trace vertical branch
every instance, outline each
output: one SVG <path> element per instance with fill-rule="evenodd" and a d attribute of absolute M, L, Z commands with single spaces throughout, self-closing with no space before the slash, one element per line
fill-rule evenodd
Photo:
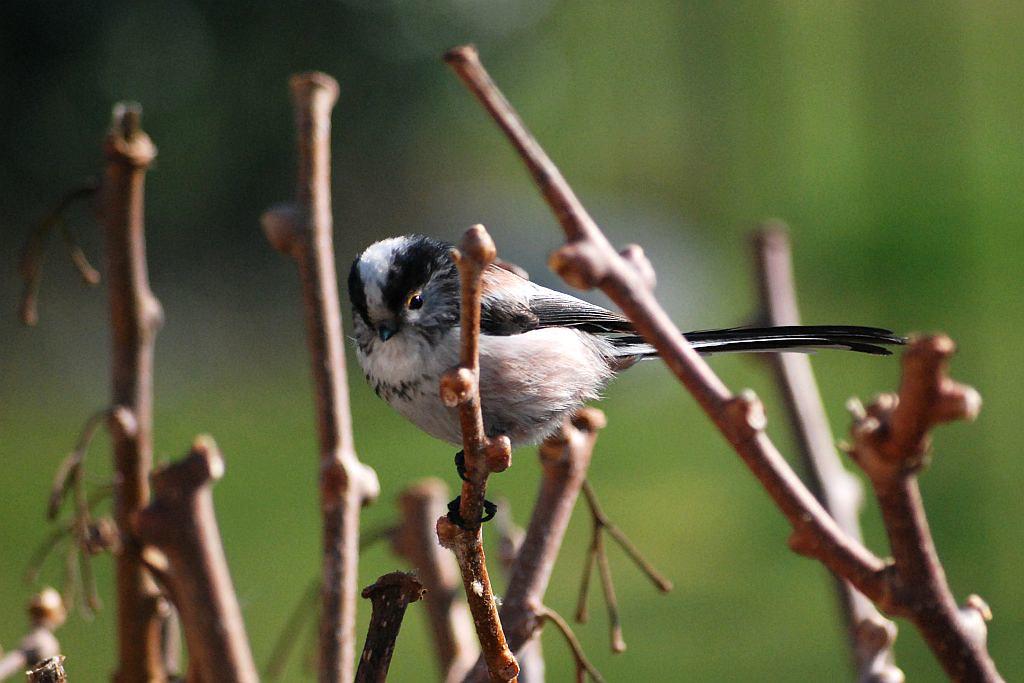
<path fill-rule="evenodd" d="M 452 555 L 438 545 L 434 522 L 444 513 L 449 494 L 447 486 L 440 479 L 426 479 L 406 488 L 400 495 L 401 524 L 393 539 L 393 549 L 414 567 L 427 592 L 424 598 L 442 680 L 459 681 L 476 660 L 479 650 L 472 639 L 473 623 L 465 603 L 457 600 L 459 570 Z"/>
<path fill-rule="evenodd" d="M 910 619 L 920 631 L 950 678 L 960 681 L 995 681 L 1002 680 L 987 650 L 987 625 L 992 613 L 979 596 L 971 595 L 963 608 L 957 606 L 934 545 L 918 485 L 918 477 L 930 446 L 930 430 L 936 425 L 955 420 L 973 420 L 982 407 L 979 392 L 948 377 L 947 365 L 955 350 L 954 342 L 944 335 L 914 337 L 902 359 L 903 372 L 898 395 L 883 394 L 865 409 L 854 400 L 851 455 L 868 476 L 874 489 L 890 543 L 896 580 L 891 593 L 892 612 Z"/>
<path fill-rule="evenodd" d="M 362 655 L 359 661 L 355 679 L 356 683 L 383 683 L 386 679 L 396 642 L 406 609 L 410 603 L 421 600 L 426 590 L 414 575 L 402 572 L 393 572 L 379 578 L 376 582 L 363 590 L 361 596 L 372 601 L 372 612 Z"/>
<path fill-rule="evenodd" d="M 479 390 L 479 346 L 481 291 L 480 280 L 483 271 L 496 257 L 495 245 L 482 225 L 476 225 L 467 230 L 458 250 L 453 253 L 461 277 L 461 364 L 442 375 L 440 390 L 442 401 L 449 407 L 458 407 L 464 447 L 466 474 L 458 504 L 459 526 L 446 516 L 439 519 L 436 526 L 439 543 L 454 552 L 461 570 L 465 591 L 485 662 L 493 681 L 516 681 L 520 669 L 506 642 L 488 575 L 482 542 L 481 523 L 487 479 L 490 473 L 503 471 L 510 465 L 511 447 L 507 437 L 487 438 L 484 432 Z"/>
<path fill-rule="evenodd" d="M 330 172 L 330 115 L 338 96 L 338 83 L 326 74 L 316 72 L 294 75 L 290 83 L 298 133 L 298 178 L 295 204 L 272 208 L 261 219 L 268 239 L 275 248 L 297 260 L 302 286 L 308 340 L 315 391 L 320 457 L 319 487 L 323 530 L 323 560 L 319 641 L 319 681 L 349 681 L 353 676 L 359 533 L 360 507 L 376 499 L 380 488 L 374 471 L 358 460 L 353 444 L 332 231 Z"/>
<path fill-rule="evenodd" d="M 165 587 L 181 618 L 188 647 L 190 670 L 198 675 L 198 681 L 256 682 L 257 676 L 239 607 L 224 555 L 213 505 L 212 484 L 224 475 L 224 461 L 216 445 L 210 437 L 201 436 L 196 439 L 188 456 L 180 461 L 159 470 L 153 475 L 154 501 L 133 517 L 133 526 L 138 539 L 144 544 L 143 559 Z"/>
<path fill-rule="evenodd" d="M 538 634 L 544 622 L 543 607 L 545 593 L 576 502 L 585 480 L 599 430 L 605 426 L 604 414 L 598 409 L 583 408 L 555 434 L 547 438 L 539 448 L 542 471 L 540 486 L 527 531 L 511 569 L 509 584 L 500 613 L 509 647 L 518 654 Z M 484 669 L 479 662 L 467 680 L 484 680 Z"/>
<path fill-rule="evenodd" d="M 797 353 L 766 354 L 782 391 L 789 420 L 808 479 L 808 486 L 843 531 L 853 539 L 862 540 L 858 513 L 864 496 L 859 480 L 844 468 L 834 446 L 835 442 L 821 398 L 808 355 Z M 892 647 L 896 634 L 896 625 L 883 617 L 869 600 L 847 582 L 837 576 L 836 587 L 859 682 L 903 681 L 903 673 L 896 667 Z M 768 224 L 755 233 L 754 244 L 758 275 L 761 315 L 764 323 L 774 326 L 800 325 L 800 321 L 789 239 L 784 224 Z"/>
<path fill-rule="evenodd" d="M 119 666 L 116 678 L 121 681 L 161 680 L 164 676 L 156 588 L 140 562 L 140 546 L 129 534 L 131 516 L 146 505 L 150 494 L 148 481 L 152 460 L 152 431 L 153 352 L 156 333 L 162 322 L 161 307 L 149 288 L 144 231 L 144 176 L 157 151 L 142 127 L 140 106 L 121 103 L 115 107 L 112 126 L 105 143 L 107 165 L 103 185 L 102 216 L 104 220 L 112 334 L 112 404 L 116 413 L 112 432 L 115 477 L 114 518 L 125 537 L 122 553 L 117 556 L 116 569 Z"/>

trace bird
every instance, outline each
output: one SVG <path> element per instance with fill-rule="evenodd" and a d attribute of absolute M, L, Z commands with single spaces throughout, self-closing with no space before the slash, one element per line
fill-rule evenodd
<path fill-rule="evenodd" d="M 619 373 L 642 360 L 657 357 L 657 352 L 639 336 L 631 322 L 621 315 L 568 294 L 541 286 L 493 263 L 483 271 L 479 351 L 481 408 L 486 436 L 506 435 L 514 447 L 536 444 L 557 430 L 564 420 L 587 402 L 597 399 L 606 385 Z M 457 445 L 462 441 L 457 409 L 445 406 L 438 395 L 441 375 L 459 362 L 461 287 L 452 245 L 426 235 L 414 234 L 384 239 L 371 244 L 354 259 L 348 278 L 357 359 L 368 383 L 379 397 L 428 435 Z M 846 325 L 809 325 L 803 326 L 745 327 L 688 332 L 684 336 L 699 353 L 808 351 L 823 348 L 836 348 L 878 355 L 890 355 L 888 346 L 904 344 L 906 340 L 886 329 Z"/>

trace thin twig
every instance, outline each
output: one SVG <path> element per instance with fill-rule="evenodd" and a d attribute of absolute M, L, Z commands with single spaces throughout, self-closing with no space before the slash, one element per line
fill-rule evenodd
<path fill-rule="evenodd" d="M 296 204 L 271 208 L 262 218 L 264 232 L 273 247 L 297 260 L 302 284 L 308 342 L 315 388 L 320 464 L 319 487 L 323 532 L 322 606 L 320 611 L 319 680 L 323 683 L 349 681 L 353 677 L 360 509 L 380 495 L 376 472 L 358 460 L 353 442 L 333 244 L 330 175 L 330 146 L 331 112 L 338 96 L 338 83 L 326 74 L 314 72 L 294 75 L 290 82 L 297 129 L 298 170 Z"/>
<path fill-rule="evenodd" d="M 370 599 L 372 604 L 372 611 L 362 654 L 360 658 L 355 678 L 356 683 L 383 683 L 386 679 L 396 642 L 406 609 L 410 603 L 421 600 L 426 590 L 413 574 L 402 572 L 393 572 L 382 576 L 361 592 L 362 597 Z"/>
<path fill-rule="evenodd" d="M 862 541 L 859 518 L 864 492 L 859 479 L 844 468 L 834 445 L 834 439 L 813 371 L 809 355 L 800 353 L 763 354 L 770 363 L 782 392 L 787 413 L 806 475 L 808 486 L 843 531 L 852 538 Z M 897 631 L 896 625 L 881 615 L 870 600 L 840 577 L 835 582 L 858 681 L 865 683 L 897 683 L 904 680 L 904 674 L 895 664 L 893 645 Z M 784 224 L 770 221 L 754 234 L 754 248 L 760 295 L 760 323 L 775 326 L 800 325 L 800 319 L 788 232 Z"/>
<path fill-rule="evenodd" d="M 604 679 L 600 673 L 590 662 L 586 657 L 581 645 L 569 625 L 561 615 L 546 606 L 542 606 L 537 610 L 537 614 L 541 621 L 548 621 L 555 625 L 564 638 L 572 653 L 576 664 L 577 674 L 577 680 L 583 680 L 583 674 L 589 675 L 592 681 L 596 683 L 603 683 Z"/>
<path fill-rule="evenodd" d="M 928 593 L 936 602 L 907 603 L 898 596 L 906 596 L 904 580 L 932 578 L 929 589 L 937 589 L 936 572 L 913 571 L 909 577 L 899 577 L 897 568 L 902 564 L 920 568 L 907 550 L 918 542 L 916 555 L 928 555 L 923 530 L 926 526 L 914 477 L 897 479 L 898 485 L 879 492 L 880 504 L 892 503 L 886 521 L 897 565 L 884 562 L 840 528 L 793 471 L 765 433 L 766 419 L 762 404 L 749 389 L 734 395 L 687 341 L 652 294 L 655 282 L 653 267 L 635 244 L 617 253 L 485 71 L 474 48 L 465 45 L 447 52 L 446 60 L 495 119 L 520 154 L 565 232 L 568 243 L 552 254 L 549 264 L 570 284 L 585 289 L 600 287 L 622 310 L 694 398 L 762 484 L 794 529 L 789 544 L 796 552 L 818 559 L 836 574 L 842 576 L 889 613 L 926 610 L 926 621 L 941 612 L 926 628 L 915 619 L 944 668 L 962 680 L 1001 680 L 982 642 L 971 640 L 955 626 L 946 596 Z M 904 450 L 893 446 L 921 446 L 906 435 L 926 434 L 927 420 L 913 420 L 914 414 L 899 410 L 893 413 L 894 424 L 904 425 L 900 440 L 885 445 L 892 453 Z M 978 610 L 966 610 L 976 617 Z"/>
<path fill-rule="evenodd" d="M 587 599 L 593 568 L 597 567 L 601 582 L 609 618 L 610 644 L 613 653 L 622 653 L 626 648 L 621 627 L 617 601 L 604 542 L 604 534 L 607 533 L 626 553 L 633 562 L 661 592 L 670 592 L 673 584 L 659 572 L 641 553 L 625 534 L 605 514 L 589 481 L 585 481 L 582 486 L 592 519 L 592 535 L 581 583 L 576 613 L 576 618 L 579 623 L 585 623 L 588 617 L 587 606 Z"/>
<path fill-rule="evenodd" d="M 78 271 L 83 281 L 89 285 L 97 285 L 100 279 L 99 273 L 93 268 L 65 223 L 64 216 L 77 201 L 94 198 L 99 188 L 99 181 L 93 177 L 64 195 L 53 210 L 35 227 L 24 244 L 19 264 L 19 271 L 24 283 L 19 309 L 22 323 L 32 326 L 38 323 L 38 293 L 45 253 L 46 243 L 50 234 L 55 228 L 59 230 L 70 252 L 71 261 Z"/>
<path fill-rule="evenodd" d="M 140 556 L 141 548 L 129 532 L 131 517 L 148 503 L 152 450 L 153 356 L 156 333 L 162 323 L 162 310 L 148 282 L 144 226 L 144 176 L 157 151 L 141 124 L 141 108 L 136 104 L 120 103 L 114 109 L 112 125 L 105 142 L 105 154 L 108 162 L 103 183 L 103 206 L 112 339 L 112 404 L 111 430 L 115 471 L 114 518 L 125 539 L 116 560 L 117 605 L 119 662 L 116 676 L 120 680 L 152 680 L 166 677 L 161 652 L 157 588 L 144 569 Z"/>
<path fill-rule="evenodd" d="M 20 642 L 17 648 L 5 653 L 0 658 L 0 681 L 5 680 L 15 675 L 24 675 L 25 671 L 50 658 L 60 656 L 60 645 L 53 632 L 66 621 L 67 611 L 60 594 L 52 588 L 46 588 L 32 597 L 27 608 L 30 624 L 30 631 Z"/>
<path fill-rule="evenodd" d="M 195 440 L 189 455 L 180 461 L 162 468 L 153 474 L 153 502 L 134 516 L 133 530 L 144 545 L 143 557 L 165 587 L 180 616 L 188 647 L 190 665 L 203 681 L 257 681 L 257 676 L 243 622 L 223 551 L 213 505 L 212 484 L 224 475 L 224 461 L 211 437 L 201 436 Z"/>
<path fill-rule="evenodd" d="M 439 518 L 436 528 L 439 544 L 453 551 L 461 570 L 465 591 L 485 662 L 492 680 L 516 681 L 520 669 L 506 641 L 489 579 L 482 543 L 481 522 L 487 479 L 491 473 L 503 471 L 510 465 L 511 447 L 507 437 L 488 438 L 484 432 L 479 390 L 479 346 L 481 293 L 480 278 L 484 269 L 497 257 L 494 243 L 482 225 L 475 225 L 465 232 L 459 249 L 452 252 L 460 273 L 461 289 L 461 347 L 460 364 L 442 376 L 440 387 L 442 401 L 449 407 L 458 407 L 465 456 L 466 472 L 458 512 L 463 524 L 457 525 L 446 516 Z"/>
<path fill-rule="evenodd" d="M 425 599 L 431 635 L 442 681 L 459 681 L 478 658 L 479 651 L 473 633 L 473 622 L 466 603 L 459 599 L 459 568 L 452 555 L 437 544 L 436 521 L 446 510 L 446 504 L 450 496 L 448 486 L 440 479 L 430 478 L 419 481 L 403 490 L 398 497 L 401 520 L 398 532 L 392 537 L 392 546 L 395 553 L 406 559 L 415 570 L 419 579 L 427 590 Z"/>

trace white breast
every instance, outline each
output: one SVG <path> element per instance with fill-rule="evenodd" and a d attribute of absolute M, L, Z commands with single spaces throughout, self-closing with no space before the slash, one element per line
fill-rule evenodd
<path fill-rule="evenodd" d="M 603 342 L 589 335 L 564 328 L 548 328 L 510 336 L 482 336 L 480 344 L 481 380 L 481 400 L 486 431 L 490 435 L 506 433 L 516 446 L 539 442 L 560 424 L 565 414 L 595 398 L 612 375 L 605 358 Z M 440 375 L 458 362 L 460 330 L 455 328 L 434 346 L 412 331 L 404 329 L 385 343 L 375 339 L 358 358 L 371 387 L 396 410 L 432 436 L 457 444 L 462 443 L 457 412 L 444 406 L 439 397 Z"/>

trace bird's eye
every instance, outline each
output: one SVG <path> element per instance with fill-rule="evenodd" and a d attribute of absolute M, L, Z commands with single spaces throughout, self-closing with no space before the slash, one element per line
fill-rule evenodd
<path fill-rule="evenodd" d="M 416 310 L 421 308 L 423 304 L 423 299 L 421 293 L 416 293 L 408 300 L 407 306 L 409 310 Z"/>

